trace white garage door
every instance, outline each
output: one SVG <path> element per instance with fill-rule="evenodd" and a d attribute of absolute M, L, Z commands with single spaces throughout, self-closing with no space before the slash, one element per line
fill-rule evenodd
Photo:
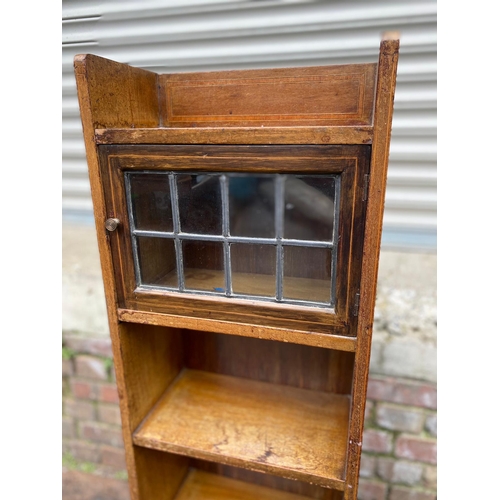
<path fill-rule="evenodd" d="M 436 245 L 436 166 L 437 2 L 407 1 L 352 2 L 237 0 L 103 1 L 63 1 L 63 194 L 63 217 L 83 223 L 92 221 L 92 207 L 73 70 L 73 56 L 78 53 L 91 53 L 161 73 L 233 69 L 322 65 L 376 61 L 381 32 L 395 29 L 402 34 L 383 234 L 383 248 L 407 248 L 413 250 L 434 250 Z"/>

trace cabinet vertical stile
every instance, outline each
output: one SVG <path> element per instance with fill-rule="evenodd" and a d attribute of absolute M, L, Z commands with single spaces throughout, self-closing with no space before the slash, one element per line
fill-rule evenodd
<path fill-rule="evenodd" d="M 350 500 L 356 498 L 372 324 L 398 49 L 398 38 L 389 34 L 381 43 L 378 63 L 315 67 L 176 74 L 157 74 L 92 55 L 75 56 L 75 68 L 116 373 L 131 496 L 134 500 L 215 499 L 233 498 Z"/>

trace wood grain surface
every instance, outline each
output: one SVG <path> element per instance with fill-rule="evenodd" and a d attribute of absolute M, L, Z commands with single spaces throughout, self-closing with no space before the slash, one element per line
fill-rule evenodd
<path fill-rule="evenodd" d="M 387 33 L 381 43 L 378 70 L 374 125 L 374 141 L 372 149 L 370 182 L 367 196 L 368 200 L 363 248 L 362 274 L 359 279 L 360 285 L 360 300 L 357 333 L 359 342 L 355 360 L 352 407 L 349 429 L 349 442 L 345 500 L 356 500 L 363 435 L 364 419 L 371 347 L 378 271 L 388 164 L 397 68 L 399 53 L 399 37 L 397 33 Z"/>
<path fill-rule="evenodd" d="M 201 471 L 194 469 L 189 474 L 175 498 L 175 500 L 256 500 L 304 500 L 308 498 L 301 495 L 297 495 L 268 488 Z"/>
<path fill-rule="evenodd" d="M 288 144 L 292 145 L 301 144 L 340 144 L 368 144 L 372 142 L 373 126 L 291 126 L 289 127 L 232 127 L 226 128 L 200 127 L 195 129 L 178 127 L 121 129 L 116 128 L 98 129 L 94 132 L 96 144 L 219 144 L 223 145 L 232 144 Z"/>
<path fill-rule="evenodd" d="M 199 125 L 225 126 L 312 125 L 320 124 L 355 125 L 371 124 L 373 109 L 373 92 L 375 81 L 376 64 L 360 64 L 356 65 L 291 68 L 264 70 L 249 70 L 159 75 L 160 97 L 162 105 L 162 121 L 164 125 L 195 127 Z"/>
<path fill-rule="evenodd" d="M 194 370 L 184 370 L 134 434 L 134 444 L 217 462 L 246 467 L 297 479 L 313 481 L 324 486 L 343 489 L 343 482 L 350 398 L 340 395 L 276 385 Z"/>

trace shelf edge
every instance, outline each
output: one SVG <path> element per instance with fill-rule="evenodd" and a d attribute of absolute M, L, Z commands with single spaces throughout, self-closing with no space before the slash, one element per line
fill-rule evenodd
<path fill-rule="evenodd" d="M 236 335 L 241 336 L 299 344 L 332 349 L 349 352 L 356 352 L 357 344 L 357 338 L 338 335 L 318 333 L 304 331 L 283 329 L 256 325 L 216 320 L 205 318 L 197 318 L 160 313 L 139 311 L 118 308 L 118 319 L 124 322 L 135 323 L 203 331 Z"/>
<path fill-rule="evenodd" d="M 342 145 L 371 144 L 373 136 L 373 126 L 284 126 L 280 127 L 184 127 L 167 128 L 101 129 L 95 129 L 95 144 L 250 144 L 337 144 Z"/>

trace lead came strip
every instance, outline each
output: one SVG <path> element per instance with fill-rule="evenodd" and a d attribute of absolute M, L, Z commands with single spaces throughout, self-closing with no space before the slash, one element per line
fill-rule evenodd
<path fill-rule="evenodd" d="M 284 185 L 286 177 L 278 174 L 275 179 L 275 225 L 277 245 L 276 252 L 276 301 L 283 301 L 283 266 L 284 254 L 282 245 L 284 221 Z"/>
<path fill-rule="evenodd" d="M 129 173 L 125 173 L 124 179 L 125 183 L 125 187 L 127 204 L 128 211 L 130 215 L 129 220 L 133 253 L 134 268 L 136 276 L 136 281 L 138 286 L 142 286 L 142 278 L 138 254 L 138 247 L 135 226 L 135 222 L 133 214 L 133 208 L 131 190 L 131 182 Z"/>
<path fill-rule="evenodd" d="M 175 241 L 174 240 L 176 254 L 177 272 L 179 291 L 183 292 L 185 289 L 184 270 L 183 265 L 182 242 L 179 238 L 179 234 L 181 229 L 180 224 L 180 219 L 178 203 L 178 194 L 176 178 L 174 173 L 169 174 L 169 179 L 171 199 L 173 220 L 174 237 Z"/>
<path fill-rule="evenodd" d="M 230 244 L 228 240 L 229 232 L 229 199 L 228 180 L 226 175 L 220 175 L 220 183 L 222 202 L 222 228 L 224 240 L 223 244 L 224 252 L 224 266 L 225 288 L 225 293 L 229 298 L 232 294 L 232 286 Z"/>
<path fill-rule="evenodd" d="M 333 233 L 332 231 L 333 239 L 332 257 L 331 268 L 331 302 L 335 311 L 336 305 L 336 293 L 337 271 L 338 242 L 340 203 L 340 196 L 341 184 L 339 176 L 335 176 L 334 181 L 335 185 L 334 190 L 334 208 Z"/>

